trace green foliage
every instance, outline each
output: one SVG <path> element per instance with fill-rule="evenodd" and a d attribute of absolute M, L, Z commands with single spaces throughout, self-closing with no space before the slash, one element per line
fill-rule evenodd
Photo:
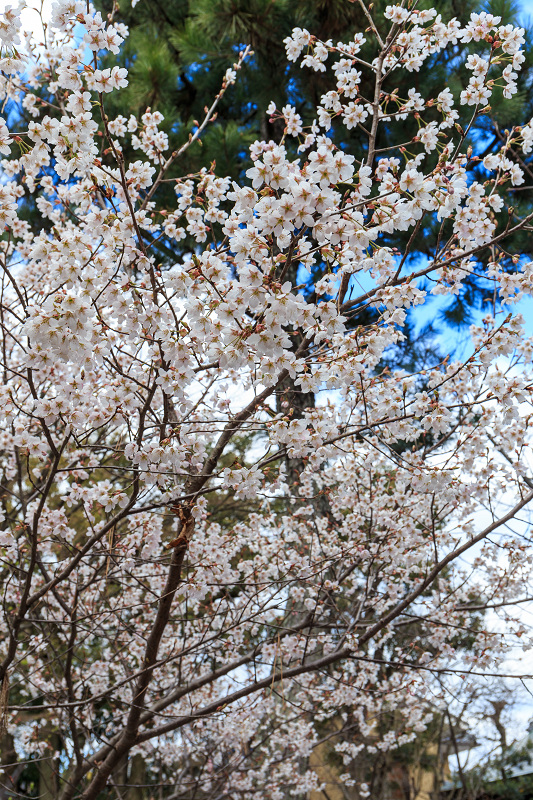
<path fill-rule="evenodd" d="M 498 758 L 493 758 L 482 762 L 462 776 L 464 784 L 446 793 L 447 800 L 533 800 L 533 750 L 530 738 L 523 745 L 509 748 L 505 753 Z"/>
<path fill-rule="evenodd" d="M 127 61 L 132 61 L 130 82 L 120 99 L 129 110 L 136 115 L 146 108 L 161 111 L 167 117 L 172 117 L 177 100 L 179 71 L 172 59 L 169 43 L 161 34 L 154 23 L 148 23 L 142 30 L 134 29 L 126 41 L 125 56 Z"/>

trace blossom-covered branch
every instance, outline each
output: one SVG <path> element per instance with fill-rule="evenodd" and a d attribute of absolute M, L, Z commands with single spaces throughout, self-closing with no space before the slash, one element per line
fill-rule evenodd
<path fill-rule="evenodd" d="M 1 437 L 1 712 L 11 759 L 5 772 L 19 796 L 33 796 L 25 771 L 27 762 L 38 764 L 40 791 L 65 800 L 93 800 L 124 785 L 159 787 L 163 796 L 215 798 L 304 796 L 325 786 L 312 754 L 328 743 L 342 764 L 337 781 L 368 797 L 368 757 L 406 745 L 428 728 L 450 691 L 465 693 L 532 638 L 521 613 L 533 554 L 525 532 L 531 492 L 533 344 L 514 305 L 533 290 L 533 268 L 515 247 L 516 234 L 529 228 L 533 213 L 519 215 L 509 198 L 523 183 L 533 145 L 533 120 L 500 134 L 498 149 L 479 153 L 468 134 L 498 87 L 511 98 L 522 62 L 523 31 L 483 11 L 464 25 L 430 11 L 391 5 L 381 20 L 362 2 L 371 30 L 336 44 L 298 28 L 286 39 L 287 57 L 331 80 L 308 126 L 293 106 L 267 109 L 284 131 L 281 141 L 255 141 L 250 150 L 252 165 L 237 185 L 208 165 L 197 173 L 176 177 L 180 155 L 208 129 L 221 96 L 247 66 L 243 51 L 182 148 L 171 153 L 159 110 L 112 118 L 107 97 L 127 86 L 127 69 L 101 63 L 106 50 L 117 54 L 128 31 L 78 0 L 57 0 L 42 42 L 19 38 L 20 12 L 9 7 L 0 18 L 2 88 L 0 216 Z M 493 289 L 493 311 L 475 322 L 467 355 L 436 357 L 411 367 L 395 364 L 411 309 L 457 293 L 472 273 Z M 471 45 L 469 83 L 456 97 L 448 86 L 429 98 L 413 88 L 401 97 L 394 76 L 430 68 L 430 57 L 460 42 Z M 336 146 L 329 132 L 358 128 L 365 138 L 359 153 Z M 362 73 L 373 82 L 373 97 L 360 96 Z M 403 122 L 415 119 L 418 133 L 406 143 Z M 470 109 L 467 129 L 458 124 L 460 106 Z M 26 220 L 29 207 L 37 209 L 38 231 Z"/>

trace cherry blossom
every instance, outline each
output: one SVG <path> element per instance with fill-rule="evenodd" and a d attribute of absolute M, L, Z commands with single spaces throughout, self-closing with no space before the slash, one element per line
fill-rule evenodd
<path fill-rule="evenodd" d="M 469 692 L 478 672 L 495 673 L 508 656 L 533 644 L 520 612 L 533 555 L 522 524 L 533 498 L 531 397 L 533 346 L 514 303 L 533 291 L 533 265 L 512 250 L 515 232 L 531 230 L 531 215 L 517 216 L 509 190 L 528 181 L 533 121 L 517 123 L 488 154 L 476 151 L 457 122 L 460 109 L 477 119 L 496 84 L 513 96 L 522 59 L 523 32 L 482 11 L 463 26 L 432 11 L 390 5 L 377 26 L 347 42 L 322 41 L 299 27 L 285 41 L 288 59 L 330 81 L 309 121 L 291 105 L 267 113 L 283 122 L 281 141 L 256 141 L 250 148 L 251 166 L 238 184 L 206 165 L 194 174 L 180 174 L 180 156 L 208 127 L 223 94 L 246 67 L 246 50 L 226 72 L 220 90 L 181 147 L 172 152 L 161 111 L 145 108 L 138 118 L 108 115 L 108 94 L 127 86 L 127 69 L 102 65 L 101 56 L 117 52 L 128 31 L 77 0 L 56 0 L 44 48 L 31 40 L 24 59 L 13 58 L 1 91 L 32 118 L 22 131 L 14 113 L 0 119 L 2 263 L 2 459 L 0 545 L 3 608 L 1 680 L 8 697 L 7 726 L 21 761 L 50 758 L 50 730 L 62 731 L 57 798 L 91 800 L 107 790 L 125 759 L 161 764 L 159 779 L 214 796 L 283 798 L 322 789 L 311 755 L 327 742 L 343 761 L 339 781 L 369 796 L 361 755 L 392 751 L 425 731 L 449 690 Z M 410 369 L 396 362 L 409 309 L 457 294 L 473 272 L 493 287 L 494 309 L 471 327 L 471 350 Z M 468 42 L 469 84 L 456 94 L 448 87 L 426 98 L 413 86 L 403 98 L 393 91 L 396 72 L 425 70 L 430 54 Z M 358 153 L 338 148 L 328 134 L 332 126 L 361 130 L 366 139 Z M 10 7 L 0 17 L 3 49 L 18 46 L 19 11 Z M 43 223 L 36 232 L 25 219 L 24 204 L 30 196 Z M 384 154 L 379 137 L 383 124 L 398 137 Z M 359 96 L 363 76 L 375 81 L 375 100 Z M 417 132 L 405 146 L 405 120 L 414 119 Z M 426 247 L 426 259 L 415 258 L 428 220 Z M 456 630 L 469 631 L 469 650 L 462 650 Z M 394 708 L 395 729 L 380 725 Z M 29 706 L 36 726 L 31 732 L 25 718 Z"/>

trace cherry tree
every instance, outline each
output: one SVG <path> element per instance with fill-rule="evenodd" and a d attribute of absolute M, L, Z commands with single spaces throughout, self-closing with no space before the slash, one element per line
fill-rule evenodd
<path fill-rule="evenodd" d="M 41 36 L 21 35 L 20 8 L 7 8 L 0 21 L 3 106 L 0 259 L 2 457 L 0 555 L 2 567 L 1 698 L 4 739 L 10 746 L 1 796 L 34 796 L 26 765 L 39 764 L 41 796 L 65 799 L 123 796 L 124 786 L 158 785 L 165 798 L 298 797 L 323 787 L 313 754 L 330 741 L 339 759 L 338 781 L 352 797 L 368 797 L 371 789 L 359 764 L 415 740 L 448 701 L 447 694 L 497 671 L 509 654 L 530 646 L 531 636 L 520 613 L 533 556 L 524 524 L 533 495 L 529 466 L 533 343 L 513 305 L 532 290 L 533 267 L 512 250 L 515 232 L 529 229 L 533 216 L 513 209 L 510 190 L 533 178 L 526 159 L 533 148 L 533 120 L 505 132 L 500 150 L 481 159 L 457 119 L 456 106 L 470 107 L 472 123 L 486 111 L 495 85 L 511 98 L 522 61 L 523 31 L 483 11 L 465 25 L 407 5 L 387 7 L 385 39 L 365 5 L 369 28 L 343 43 L 323 42 L 299 28 L 285 41 L 288 59 L 320 73 L 332 64 L 333 82 L 307 128 L 292 106 L 267 111 L 285 127 L 282 141 L 255 142 L 250 151 L 254 163 L 237 186 L 208 165 L 198 174 L 173 177 L 181 155 L 208 127 L 221 97 L 252 55 L 244 50 L 181 149 L 169 153 L 160 113 L 147 108 L 141 118 L 108 118 L 105 97 L 128 84 L 125 68 L 104 68 L 99 58 L 120 48 L 128 30 L 78 0 L 58 0 Z M 494 312 L 471 328 L 472 346 L 461 360 L 449 358 L 417 372 L 379 366 L 400 343 L 408 309 L 457 292 L 466 276 L 481 268 L 494 289 Z M 430 68 L 431 56 L 460 42 L 474 42 L 469 86 L 456 97 L 448 88 L 424 98 L 415 89 L 417 72 Z M 334 146 L 327 132 L 359 125 L 368 137 L 365 151 L 352 154 Z M 215 499 L 225 493 L 249 507 L 229 524 L 218 519 Z M 414 259 L 426 220 L 438 221 L 430 260 Z M 405 98 L 393 90 L 398 69 L 412 73 L 413 87 Z M 28 202 L 38 207 L 43 226 L 36 237 L 23 217 Z M 309 407 L 275 402 L 290 383 L 290 395 L 315 396 Z M 397 148 L 379 149 L 382 126 L 397 130 Z M 410 114 L 419 122 L 418 135 L 404 143 L 401 125 Z M 154 241 L 179 254 L 171 265 L 156 260 Z M 358 88 L 363 71 L 373 76 L 374 95 L 363 98 Z M 316 263 L 326 270 L 310 291 L 303 290 Z M 391 246 L 390 235 L 404 232 L 404 249 Z M 123 155 L 126 141 L 139 155 L 131 164 Z M 246 440 L 245 456 L 235 457 L 235 441 Z M 17 108 L 32 115 L 23 131 Z M 176 199 L 162 206 L 170 181 Z"/>

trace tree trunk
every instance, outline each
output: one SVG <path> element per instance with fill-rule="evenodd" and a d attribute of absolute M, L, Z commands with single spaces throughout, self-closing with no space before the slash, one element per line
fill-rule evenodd
<path fill-rule="evenodd" d="M 61 749 L 61 741 L 58 733 L 50 731 L 48 739 L 49 750 L 46 754 L 42 756 L 39 762 L 39 800 L 57 800 L 59 792 L 58 773 L 58 758 L 53 754 Z"/>
<path fill-rule="evenodd" d="M 128 800 L 144 800 L 146 796 L 144 786 L 146 783 L 146 765 L 143 756 L 138 753 L 133 756 L 130 763 L 129 787 L 126 796 Z"/>

